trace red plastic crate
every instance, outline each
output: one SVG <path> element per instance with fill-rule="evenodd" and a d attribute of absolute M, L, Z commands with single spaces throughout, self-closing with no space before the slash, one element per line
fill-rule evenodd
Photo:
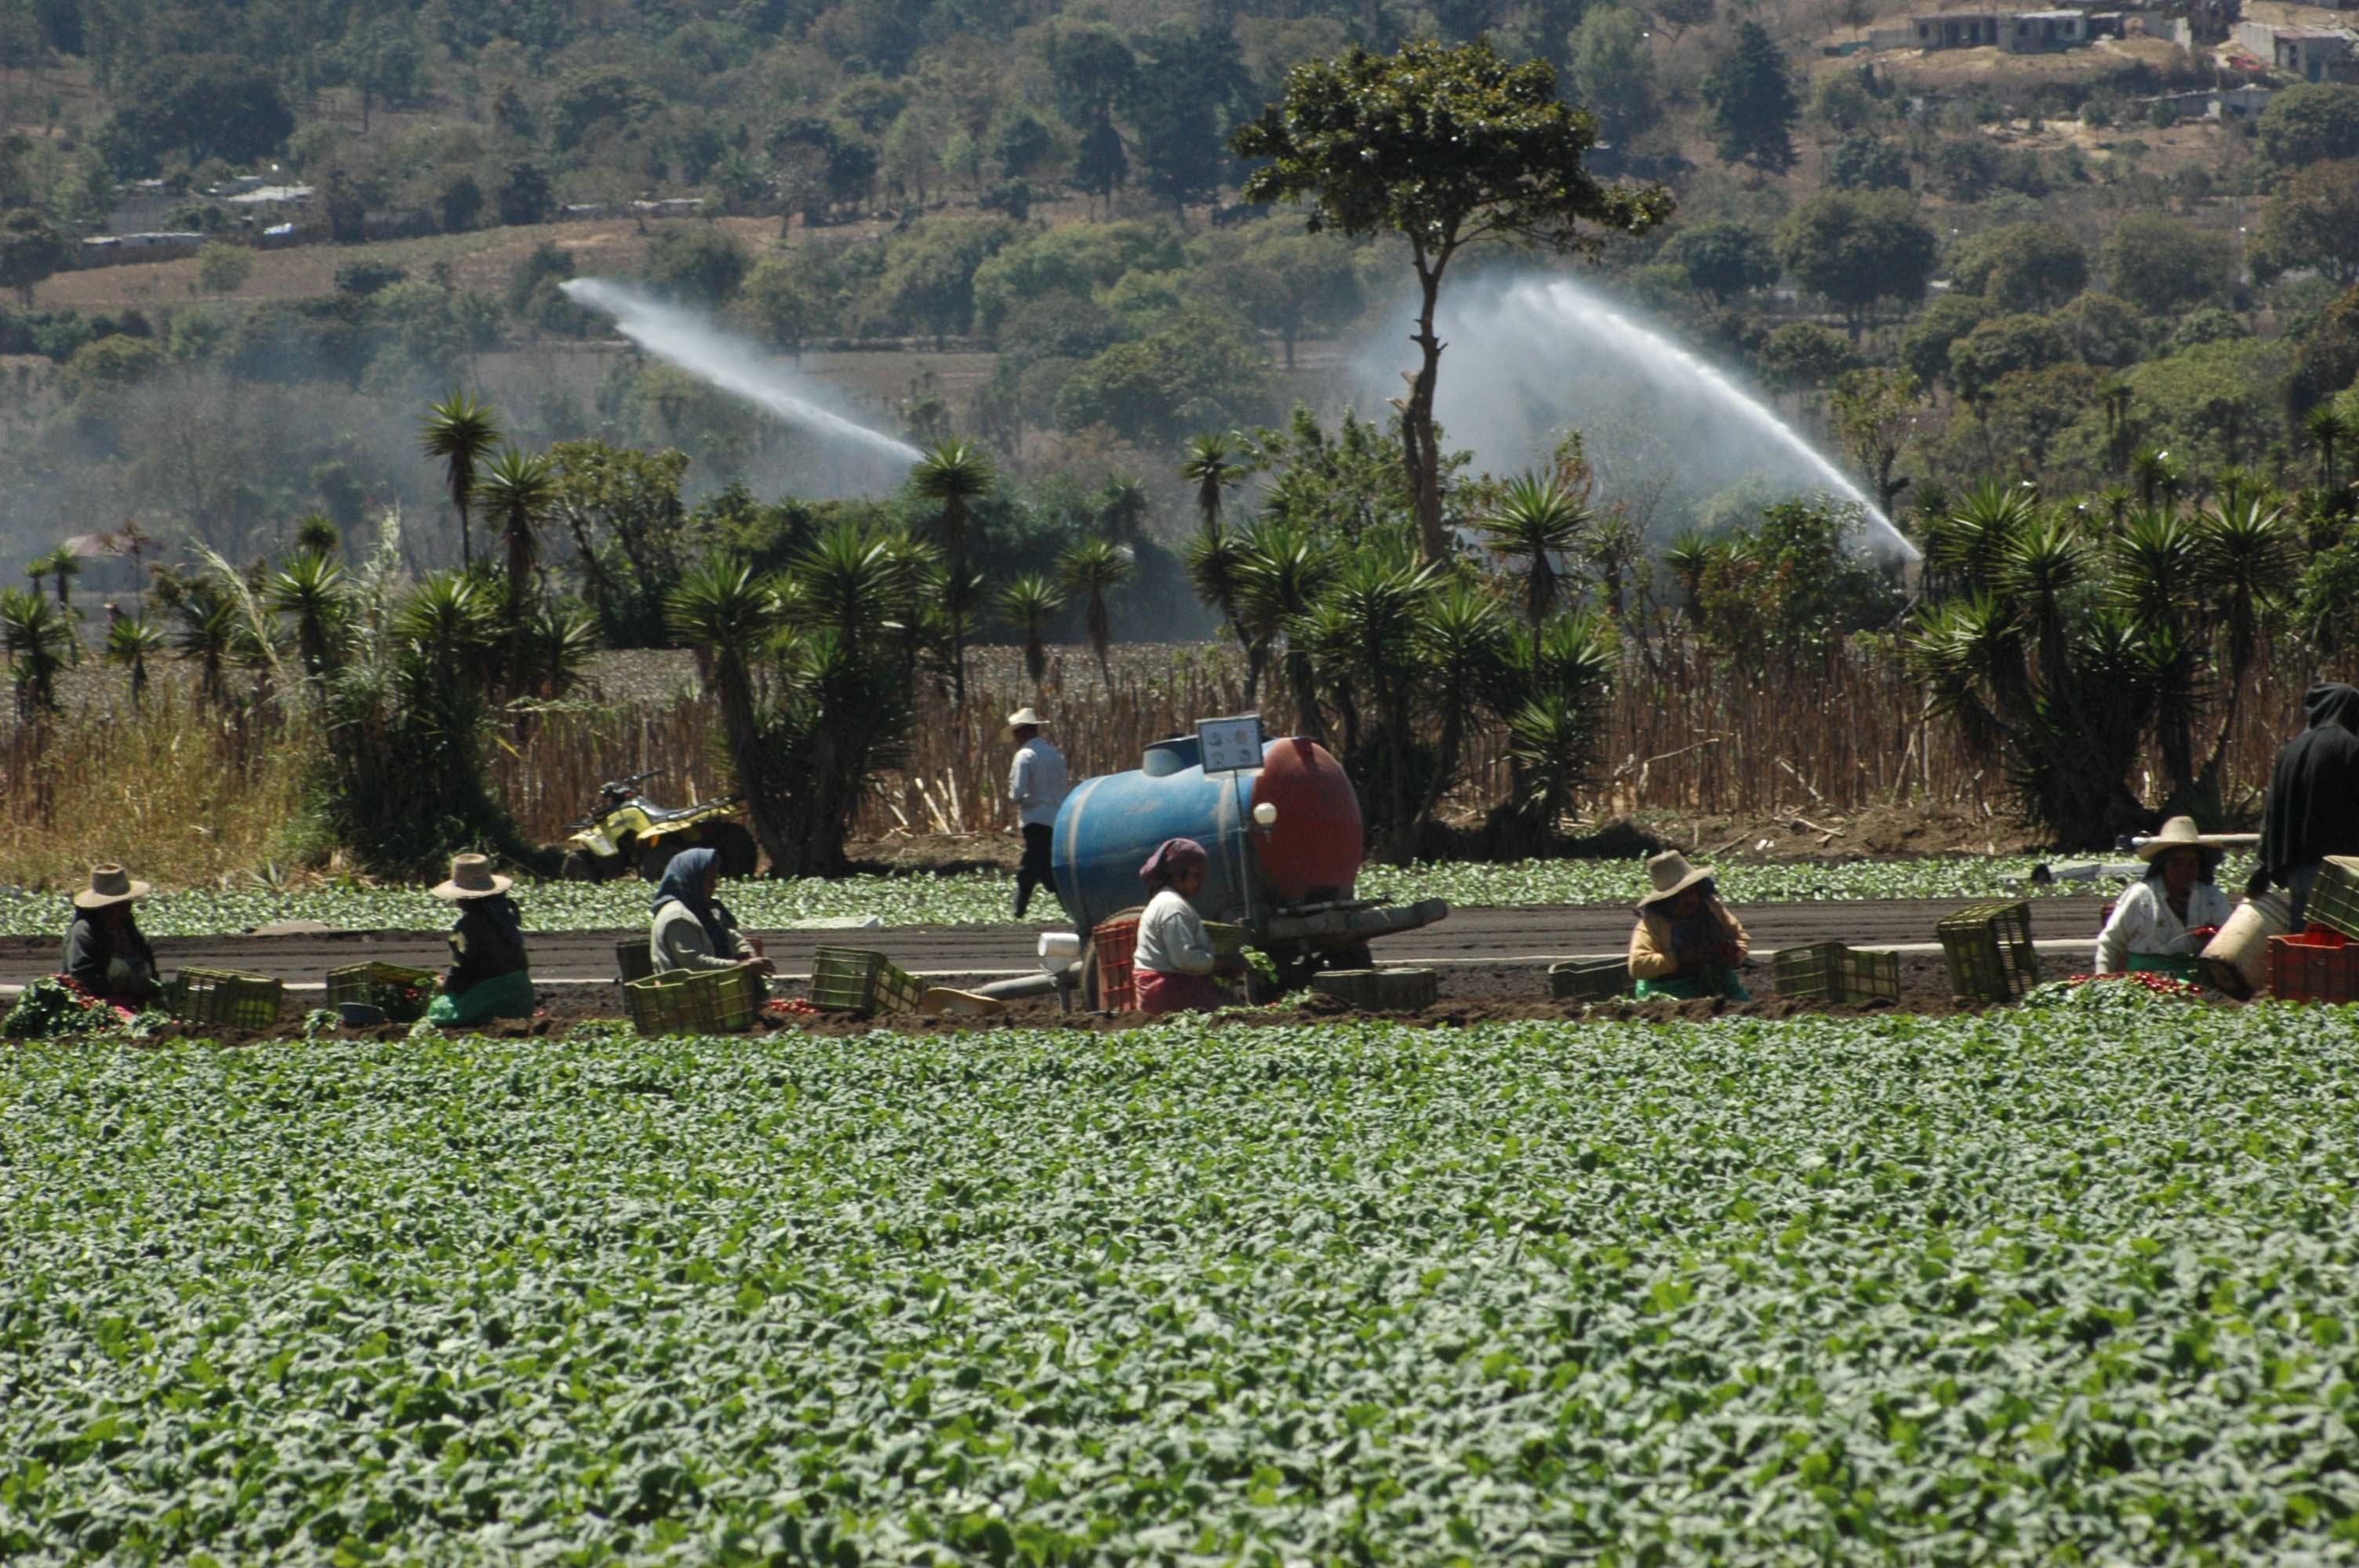
<path fill-rule="evenodd" d="M 1093 929 L 1093 942 L 1098 978 L 1098 1007 L 1108 1011 L 1136 1011 L 1137 1004 L 1132 968 L 1139 917 L 1136 914 L 1111 917 Z"/>
<path fill-rule="evenodd" d="M 2277 936 L 2269 938 L 2269 974 L 2272 993 L 2280 1000 L 2338 1003 L 2359 1001 L 2359 947 L 2352 947 L 2341 933 L 2311 925 L 2299 936 Z"/>

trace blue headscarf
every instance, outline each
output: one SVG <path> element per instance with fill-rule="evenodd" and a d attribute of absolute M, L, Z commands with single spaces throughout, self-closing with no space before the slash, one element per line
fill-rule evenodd
<path fill-rule="evenodd" d="M 723 906 L 705 892 L 706 879 L 712 874 L 718 860 L 717 851 L 708 846 L 684 849 L 671 859 L 654 895 L 650 910 L 658 914 L 665 903 L 676 900 L 696 916 L 704 930 L 714 953 L 725 955 L 734 950 L 731 934 L 735 924 Z"/>

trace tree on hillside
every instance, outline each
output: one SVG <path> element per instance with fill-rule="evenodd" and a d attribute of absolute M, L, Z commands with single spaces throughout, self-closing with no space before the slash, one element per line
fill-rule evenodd
<path fill-rule="evenodd" d="M 1855 341 L 1872 307 L 1883 298 L 1913 301 L 1922 296 L 1937 258 L 1937 240 L 1920 218 L 1916 201 L 1903 191 L 1861 193 L 1824 192 L 1799 204 L 1780 227 L 1777 248 L 1786 269 L 1801 284 L 1840 308 Z"/>
<path fill-rule="evenodd" d="M 1616 5 L 1593 8 L 1573 31 L 1571 77 L 1579 101 L 1598 121 L 1601 136 L 1618 146 L 1651 127 L 1658 116 L 1654 67 L 1646 24 L 1640 14 Z"/>
<path fill-rule="evenodd" d="M 1229 25 L 1217 20 L 1200 27 L 1169 25 L 1146 39 L 1127 105 L 1136 130 L 1140 183 L 1179 211 L 1218 191 L 1228 170 L 1221 153 L 1221 136 L 1231 105 L 1247 83 Z"/>
<path fill-rule="evenodd" d="M 1764 174 L 1785 174 L 1797 160 L 1790 132 L 1799 114 L 1797 96 L 1784 57 L 1765 28 L 1750 18 L 1738 26 L 1729 49 L 1717 60 L 1701 89 L 1716 154 L 1725 163 L 1748 165 Z"/>
<path fill-rule="evenodd" d="M 2263 156 L 2278 169 L 2288 170 L 2321 160 L 2359 157 L 2359 86 L 2334 82 L 2300 83 L 2277 92 L 2257 118 L 2255 128 Z"/>
<path fill-rule="evenodd" d="M 661 292 L 682 302 L 710 307 L 723 305 L 736 295 L 753 262 L 745 245 L 727 231 L 712 223 L 696 222 L 665 228 L 649 243 L 645 265 L 646 277 Z"/>
<path fill-rule="evenodd" d="M 2230 282 L 2231 246 L 2227 237 L 2158 213 L 2146 212 L 2124 218 L 2104 243 L 2103 259 L 2108 291 L 2157 315 L 2221 297 Z"/>
<path fill-rule="evenodd" d="M 0 287 L 15 290 L 22 308 L 32 309 L 35 287 L 64 266 L 71 256 L 71 246 L 38 211 L 27 208 L 12 211 L 0 217 Z"/>
<path fill-rule="evenodd" d="M 1234 240 L 1225 234 L 1212 236 L 1195 277 L 1203 295 L 1240 311 L 1257 328 L 1278 336 L 1287 370 L 1294 369 L 1296 343 L 1305 336 L 1329 334 L 1346 324 L 1364 303 L 1350 247 L 1331 236 L 1291 232 L 1273 222 Z"/>
<path fill-rule="evenodd" d="M 1900 492 L 1912 481 L 1894 472 L 1899 458 L 1912 438 L 1923 411 L 1922 388 L 1908 372 L 1883 367 L 1852 372 L 1836 382 L 1831 405 L 1834 429 L 1861 472 L 1868 478 L 1875 492 L 1878 509 L 1889 516 Z"/>
<path fill-rule="evenodd" d="M 1660 259 L 1680 269 L 1691 288 L 1717 306 L 1732 296 L 1767 287 L 1777 280 L 1780 267 L 1767 238 L 1757 230 L 1737 221 L 1717 220 L 1680 230 L 1663 247 Z"/>
<path fill-rule="evenodd" d="M 148 62 L 117 101 L 119 106 L 97 134 L 112 165 L 122 174 L 152 172 L 168 154 L 183 154 L 192 165 L 215 157 L 234 163 L 253 163 L 277 149 L 294 130 L 294 118 L 273 75 L 261 66 L 227 54 L 166 54 Z"/>
<path fill-rule="evenodd" d="M 1404 450 L 1416 497 L 1421 551 L 1429 561 L 1447 554 L 1440 495 L 1440 456 L 1432 411 L 1442 345 L 1433 328 L 1440 287 L 1451 261 L 1468 244 L 1493 237 L 1563 252 L 1594 247 L 1584 223 L 1638 234 L 1667 217 L 1671 200 L 1660 187 L 1603 186 L 1581 166 L 1596 138 L 1595 123 L 1558 98 L 1554 71 L 1542 60 L 1510 65 L 1484 40 L 1456 49 L 1413 42 L 1390 58 L 1355 50 L 1338 59 L 1297 66 L 1287 76 L 1282 100 L 1237 132 L 1231 144 L 1241 158 L 1267 160 L 1245 180 L 1249 200 L 1308 202 L 1312 232 L 1332 228 L 1357 237 L 1397 232 L 1408 239 L 1421 297 L 1415 335 L 1421 360 L 1403 410 Z"/>
<path fill-rule="evenodd" d="M 2082 291 L 2091 276 L 2087 253 L 2071 232 L 2051 223 L 2023 222 L 1990 230 L 1962 245 L 1950 271 L 1953 287 L 1988 299 L 1998 309 L 2013 311 L 2044 311 L 2057 308 Z"/>
<path fill-rule="evenodd" d="M 509 164 L 493 197 L 495 209 L 503 226 L 517 226 L 546 222 L 555 211 L 554 191 L 546 170 L 531 160 L 516 160 Z"/>
<path fill-rule="evenodd" d="M 1910 178 L 1904 153 L 1898 146 L 1862 130 L 1845 135 L 1829 155 L 1827 178 L 1832 186 L 1845 189 L 1908 189 Z"/>
<path fill-rule="evenodd" d="M 460 390 L 429 406 L 429 415 L 420 430 L 420 444 L 427 457 L 442 459 L 445 466 L 445 484 L 462 528 L 462 565 L 473 566 L 471 509 L 479 465 L 486 460 L 502 438 L 496 413 L 491 406 Z"/>
<path fill-rule="evenodd" d="M 2308 265 L 2340 286 L 2359 282 L 2359 158 L 2314 163 L 2286 180 L 2268 202 L 2252 248 L 2251 260 L 2256 277 L 2265 278 Z"/>

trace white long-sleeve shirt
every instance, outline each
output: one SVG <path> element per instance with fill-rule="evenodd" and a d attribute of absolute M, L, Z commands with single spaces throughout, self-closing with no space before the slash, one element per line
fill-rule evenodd
<path fill-rule="evenodd" d="M 1010 800 L 1017 806 L 1021 826 L 1053 826 L 1060 806 L 1068 793 L 1067 764 L 1060 751 L 1043 737 L 1036 736 L 1018 749 L 1012 762 L 1008 787 Z"/>
<path fill-rule="evenodd" d="M 2223 925 L 2233 911 L 2228 895 L 2214 883 L 2198 881 L 2190 892 L 2187 921 L 2181 922 L 2155 881 L 2143 880 L 2130 887 L 2117 902 L 2096 944 L 2093 972 L 2110 974 L 2125 972 L 2129 955 L 2193 955 L 2202 945 L 2188 935 L 2192 927 Z"/>
<path fill-rule="evenodd" d="M 1210 975 L 1215 970 L 1213 947 L 1200 915 L 1185 897 L 1168 887 L 1156 894 L 1139 918 L 1133 959 L 1134 968 L 1169 974 Z"/>

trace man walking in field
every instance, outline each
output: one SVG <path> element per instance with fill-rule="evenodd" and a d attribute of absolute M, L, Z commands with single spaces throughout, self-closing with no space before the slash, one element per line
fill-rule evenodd
<path fill-rule="evenodd" d="M 1028 705 L 1010 716 L 1007 723 L 1016 749 L 1009 778 L 1009 797 L 1017 808 L 1024 846 L 1014 906 L 1015 919 L 1023 919 L 1034 890 L 1042 885 L 1054 889 L 1051 858 L 1052 826 L 1068 789 L 1067 764 L 1060 752 L 1043 736 L 1044 722 Z"/>

